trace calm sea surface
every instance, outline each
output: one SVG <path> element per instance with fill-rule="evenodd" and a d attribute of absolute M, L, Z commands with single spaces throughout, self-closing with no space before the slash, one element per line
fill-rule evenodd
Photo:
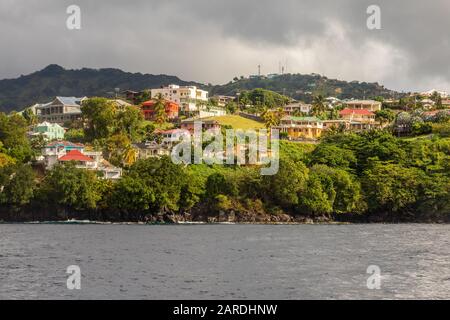
<path fill-rule="evenodd" d="M 303 299 L 397 299 L 426 298 L 437 299 L 450 298 L 450 225 L 285 225 L 195 225 L 161 226 L 127 225 L 0 225 L 0 299 Z M 81 290 L 68 290 L 66 268 L 71 265 L 78 265 L 81 269 Z M 372 291 L 367 288 L 367 268 L 371 265 L 379 266 L 381 273 L 381 289 Z"/>

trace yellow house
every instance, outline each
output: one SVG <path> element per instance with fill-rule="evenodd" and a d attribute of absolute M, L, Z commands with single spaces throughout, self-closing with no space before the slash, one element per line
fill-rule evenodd
<path fill-rule="evenodd" d="M 372 100 L 349 100 L 344 102 L 345 107 L 349 109 L 355 109 L 372 111 L 373 112 L 378 111 L 382 109 L 382 103 L 378 101 Z"/>
<path fill-rule="evenodd" d="M 323 124 L 321 120 L 315 117 L 301 117 L 287 116 L 282 119 L 279 126 L 274 127 L 275 129 L 279 129 L 281 133 L 286 133 L 289 138 L 294 140 L 303 139 L 318 139 L 322 134 L 323 129 Z"/>

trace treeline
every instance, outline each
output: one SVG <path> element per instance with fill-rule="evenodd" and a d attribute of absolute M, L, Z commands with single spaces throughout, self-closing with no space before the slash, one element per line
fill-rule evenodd
<path fill-rule="evenodd" d="M 261 176 L 259 167 L 191 165 L 187 166 L 176 165 L 167 157 L 137 161 L 126 170 L 122 179 L 116 182 L 102 180 L 94 172 L 78 169 L 73 165 L 58 166 L 44 175 L 34 170 L 30 164 L 14 163 L 0 168 L 0 220 L 52 220 L 72 218 L 112 221 L 155 221 L 155 217 L 162 216 L 181 215 L 189 219 L 205 221 L 212 217 L 224 215 L 235 221 L 276 221 L 277 217 L 283 217 L 283 221 L 301 217 L 319 220 L 364 221 L 450 221 L 450 139 L 437 137 L 405 140 L 397 138 L 385 131 L 373 131 L 362 134 L 348 133 L 336 133 L 325 136 L 318 146 L 281 141 L 279 173 L 273 176 Z"/>

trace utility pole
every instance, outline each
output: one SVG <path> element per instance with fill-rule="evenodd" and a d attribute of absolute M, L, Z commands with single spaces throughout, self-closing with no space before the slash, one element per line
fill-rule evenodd
<path fill-rule="evenodd" d="M 261 65 L 258 65 L 258 75 L 260 78 L 261 74 Z"/>

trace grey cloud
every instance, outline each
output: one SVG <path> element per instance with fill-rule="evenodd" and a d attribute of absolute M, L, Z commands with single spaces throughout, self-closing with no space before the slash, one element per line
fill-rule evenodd
<path fill-rule="evenodd" d="M 450 89 L 450 68 L 447 61 L 450 53 L 450 40 L 448 35 L 450 3 L 445 0 L 425 1 L 397 0 L 303 0 L 282 0 L 278 1 L 260 0 L 186 0 L 128 1 L 114 0 L 106 1 L 68 0 L 0 0 L 0 78 L 11 77 L 37 70 L 50 63 L 58 63 L 67 67 L 117 67 L 130 71 L 175 74 L 187 79 L 208 82 L 225 82 L 234 76 L 254 72 L 257 63 L 262 63 L 267 71 L 277 71 L 278 60 L 289 58 L 290 71 L 303 73 L 317 71 L 337 78 L 377 81 L 396 89 L 427 89 L 429 85 L 441 84 L 443 89 Z M 68 31 L 65 27 L 65 8 L 71 4 L 78 4 L 82 9 L 82 31 Z M 382 30 L 369 31 L 366 27 L 366 8 L 373 3 L 382 8 Z"/>

